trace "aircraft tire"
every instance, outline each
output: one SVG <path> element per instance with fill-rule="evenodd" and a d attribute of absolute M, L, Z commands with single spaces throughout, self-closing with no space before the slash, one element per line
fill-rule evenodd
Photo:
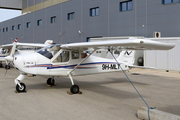
<path fill-rule="evenodd" d="M 17 84 L 16 86 L 16 90 L 19 92 L 25 92 L 26 88 L 26 85 L 24 83 L 20 83 L 21 87 Z"/>
<path fill-rule="evenodd" d="M 79 93 L 79 86 L 77 85 L 72 85 L 70 89 L 71 93 L 75 94 Z"/>
<path fill-rule="evenodd" d="M 49 85 L 53 86 L 55 84 L 55 80 L 52 78 L 48 78 L 47 81 L 47 85 Z"/>

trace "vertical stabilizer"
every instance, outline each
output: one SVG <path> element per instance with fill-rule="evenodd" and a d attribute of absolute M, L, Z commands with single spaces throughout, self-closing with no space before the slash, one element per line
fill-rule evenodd
<path fill-rule="evenodd" d="M 128 51 L 123 51 L 121 52 L 119 57 L 117 59 L 119 62 L 128 64 L 133 65 L 135 61 L 135 51 L 127 50 Z"/>
<path fill-rule="evenodd" d="M 44 44 L 48 44 L 47 45 L 49 44 L 50 46 L 53 42 L 53 40 L 46 40 Z"/>

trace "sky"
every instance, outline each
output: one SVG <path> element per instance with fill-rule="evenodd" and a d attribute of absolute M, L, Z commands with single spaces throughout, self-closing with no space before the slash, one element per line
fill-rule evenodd
<path fill-rule="evenodd" d="M 0 9 L 0 22 L 13 18 L 21 15 L 21 10 L 14 10 L 4 9 Z"/>

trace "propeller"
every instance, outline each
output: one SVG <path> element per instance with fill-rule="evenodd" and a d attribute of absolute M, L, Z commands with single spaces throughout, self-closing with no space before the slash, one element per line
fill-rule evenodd
<path fill-rule="evenodd" d="M 6 61 L 6 65 L 5 70 L 6 68 L 5 77 L 6 75 L 7 71 L 10 67 L 10 62 L 13 62 L 15 50 L 16 50 L 17 38 L 16 38 L 13 44 L 13 47 L 12 47 L 10 55 L 5 57 Z"/>

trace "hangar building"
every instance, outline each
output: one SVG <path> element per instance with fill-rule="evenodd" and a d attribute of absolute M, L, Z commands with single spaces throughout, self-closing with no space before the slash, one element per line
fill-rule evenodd
<path fill-rule="evenodd" d="M 12 19 L 6 21 L 0 22 L 0 44 L 7 44 L 12 42 L 17 37 L 19 42 L 27 42 L 44 43 L 45 40 L 50 39 L 54 40 L 54 42 L 59 44 L 64 43 L 78 42 L 82 42 L 89 41 L 90 38 L 103 37 L 130 36 L 142 36 L 151 38 L 155 36 L 156 37 L 180 37 L 180 0 L 5 0 L 0 0 L 0 8 L 13 9 L 22 10 L 22 15 Z M 180 71 L 180 66 L 178 67 L 179 71 Z"/>
<path fill-rule="evenodd" d="M 180 0 L 6 0 L 6 2 L 2 2 L 5 0 L 0 0 L 0 7 L 18 9 L 22 9 L 22 15 L 18 17 L 5 21 L 0 23 L 0 44 L 4 44 L 12 42 L 16 37 L 21 42 L 36 42 L 41 43 L 48 39 L 53 39 L 57 43 L 68 43 L 73 42 L 86 41 L 92 37 L 104 37 L 127 36 L 138 36 L 153 37 L 154 32 L 160 32 L 162 37 L 179 37 L 180 31 Z"/>

